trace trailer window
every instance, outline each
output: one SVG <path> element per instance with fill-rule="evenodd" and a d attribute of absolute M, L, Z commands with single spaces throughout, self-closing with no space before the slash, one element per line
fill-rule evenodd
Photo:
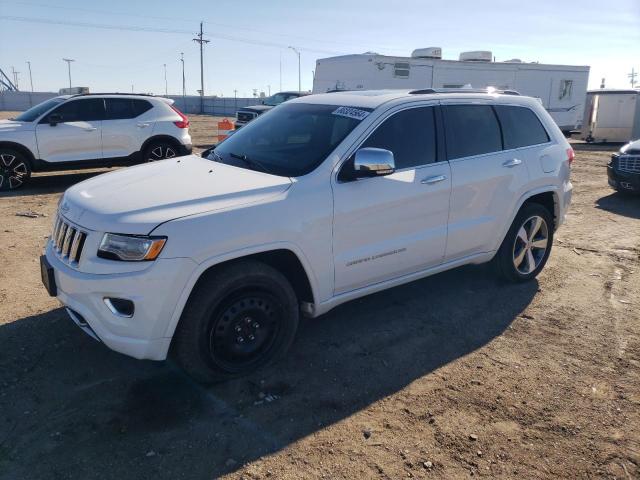
<path fill-rule="evenodd" d="M 549 136 L 538 118 L 529 108 L 513 106 L 495 105 L 495 109 L 502 128 L 504 143 L 504 149 L 510 149 L 546 143 L 549 141 Z"/>
<path fill-rule="evenodd" d="M 410 64 L 406 62 L 396 62 L 394 65 L 394 75 L 395 77 L 404 78 L 408 78 L 410 73 Z"/>
<path fill-rule="evenodd" d="M 572 92 L 573 80 L 561 80 L 560 84 L 559 97 L 560 100 L 567 98 L 567 99 L 571 98 L 572 94 Z"/>

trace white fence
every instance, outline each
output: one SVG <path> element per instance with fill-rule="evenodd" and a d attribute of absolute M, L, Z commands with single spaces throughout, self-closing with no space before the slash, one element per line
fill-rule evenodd
<path fill-rule="evenodd" d="M 2 91 L 0 94 L 0 110 L 9 111 L 23 111 L 48 99 L 58 95 L 52 92 L 46 92 Z M 203 114 L 218 116 L 234 116 L 237 109 L 245 106 L 259 104 L 262 99 L 249 98 L 205 97 L 203 98 Z M 167 97 L 175 100 L 175 105 L 186 114 L 201 113 L 201 98 L 198 96 L 180 96 L 170 95 Z"/>

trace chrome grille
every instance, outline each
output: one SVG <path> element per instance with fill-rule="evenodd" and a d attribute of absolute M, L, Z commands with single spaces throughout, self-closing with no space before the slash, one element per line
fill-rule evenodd
<path fill-rule="evenodd" d="M 626 155 L 618 157 L 618 168 L 619 170 L 631 173 L 640 173 L 640 156 L 636 155 L 637 156 Z"/>
<path fill-rule="evenodd" d="M 56 256 L 62 261 L 74 266 L 79 263 L 87 234 L 65 220 L 62 216 L 58 215 L 55 222 L 51 239 Z"/>

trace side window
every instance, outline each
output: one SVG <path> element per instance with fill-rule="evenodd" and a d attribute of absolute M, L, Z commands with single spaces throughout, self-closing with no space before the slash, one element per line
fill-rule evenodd
<path fill-rule="evenodd" d="M 487 105 L 445 105 L 443 109 L 445 124 L 445 132 L 448 157 L 452 159 L 495 152 L 502 150 L 502 142 L 500 128 L 495 114 L 491 106 Z"/>
<path fill-rule="evenodd" d="M 137 117 L 141 115 L 149 110 L 153 107 L 151 103 L 145 100 L 133 99 L 132 102 L 133 104 L 134 116 Z"/>
<path fill-rule="evenodd" d="M 96 121 L 104 119 L 104 104 L 102 99 L 80 99 L 67 102 L 55 109 L 51 114 L 59 114 L 62 118 L 62 122 Z M 40 122 L 43 123 L 47 123 L 47 117 Z"/>
<path fill-rule="evenodd" d="M 142 100 L 123 98 L 105 98 L 106 106 L 106 120 L 129 119 L 134 118 L 153 107 L 149 102 Z"/>
<path fill-rule="evenodd" d="M 510 149 L 545 143 L 549 141 L 549 137 L 545 129 L 536 115 L 529 108 L 516 106 L 496 105 L 495 110 L 499 119 L 502 129 L 505 149 Z"/>
<path fill-rule="evenodd" d="M 420 107 L 401 111 L 393 115 L 382 123 L 359 148 L 370 147 L 383 148 L 393 152 L 395 161 L 396 169 L 400 169 L 425 165 L 436 161 L 436 138 L 434 114 L 434 107 Z"/>

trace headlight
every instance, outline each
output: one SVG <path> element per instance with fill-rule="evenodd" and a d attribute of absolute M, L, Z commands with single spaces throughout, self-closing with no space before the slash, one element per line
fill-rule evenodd
<path fill-rule="evenodd" d="M 103 237 L 98 250 L 98 257 L 123 261 L 151 261 L 156 259 L 162 250 L 166 242 L 167 237 L 135 236 L 107 233 Z"/>

